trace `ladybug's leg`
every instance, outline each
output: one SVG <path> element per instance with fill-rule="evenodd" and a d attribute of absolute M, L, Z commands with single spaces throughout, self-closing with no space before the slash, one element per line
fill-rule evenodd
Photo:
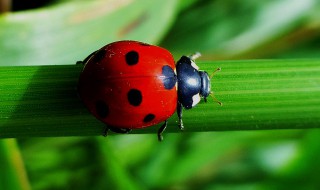
<path fill-rule="evenodd" d="M 183 110 L 182 104 L 178 102 L 177 107 L 177 111 L 179 122 L 178 120 L 178 125 L 180 129 L 180 130 L 184 130 L 184 128 L 182 118 L 182 108 Z"/>
<path fill-rule="evenodd" d="M 107 125 L 104 133 L 104 136 L 107 136 L 108 131 L 111 130 L 113 132 L 122 134 L 126 134 L 132 131 L 132 129 L 125 128 L 121 128 L 115 127 L 108 125 L 108 127 Z"/>
<path fill-rule="evenodd" d="M 167 126 L 167 120 L 165 120 L 165 123 L 159 128 L 158 133 L 158 140 L 161 141 L 163 140 L 163 135 L 162 134 L 165 130 Z"/>
<path fill-rule="evenodd" d="M 84 64 L 98 51 L 95 51 L 88 56 L 82 61 L 78 61 L 76 62 L 77 66 L 79 64 Z"/>

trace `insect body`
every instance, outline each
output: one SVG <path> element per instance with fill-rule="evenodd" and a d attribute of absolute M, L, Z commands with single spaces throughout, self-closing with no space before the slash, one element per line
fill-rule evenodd
<path fill-rule="evenodd" d="M 182 106 L 186 109 L 190 109 L 200 102 L 200 97 L 206 99 L 210 93 L 210 80 L 208 74 L 204 71 L 199 71 L 192 57 L 182 56 L 176 65 L 170 52 L 160 47 L 135 41 L 118 41 L 105 46 L 90 55 L 83 61 L 84 67 L 79 79 L 78 92 L 84 103 L 92 114 L 107 125 L 107 128 L 116 132 L 128 132 L 132 129 L 142 128 L 154 125 L 164 121 L 164 123 L 158 131 L 158 140 L 163 140 L 162 133 L 167 125 L 167 120 L 176 110 L 179 118 L 179 127 L 183 130 L 182 115 Z"/>

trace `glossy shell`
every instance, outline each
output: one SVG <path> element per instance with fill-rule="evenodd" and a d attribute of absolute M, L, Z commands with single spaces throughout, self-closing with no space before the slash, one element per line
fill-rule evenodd
<path fill-rule="evenodd" d="M 177 81 L 175 71 L 175 63 L 171 53 L 160 47 L 133 41 L 120 41 L 106 45 L 89 57 L 79 78 L 78 91 L 81 98 L 89 110 L 96 117 L 108 125 L 115 127 L 132 129 L 150 126 L 161 122 L 167 119 L 175 112 L 177 105 L 177 91 L 176 87 Z"/>

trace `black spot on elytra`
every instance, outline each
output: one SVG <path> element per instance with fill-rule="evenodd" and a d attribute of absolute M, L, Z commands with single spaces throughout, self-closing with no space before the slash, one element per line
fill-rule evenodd
<path fill-rule="evenodd" d="M 136 89 L 131 89 L 127 94 L 128 100 L 131 105 L 135 106 L 139 106 L 141 104 L 142 100 L 142 95 L 140 91 Z"/>
<path fill-rule="evenodd" d="M 107 104 L 104 101 L 100 100 L 96 102 L 96 111 L 98 115 L 100 118 L 104 118 L 108 116 L 109 112 L 109 108 Z"/>
<path fill-rule="evenodd" d="M 93 60 L 95 63 L 99 62 L 103 59 L 104 59 L 106 52 L 106 50 L 105 49 L 101 49 L 97 51 L 93 56 Z"/>
<path fill-rule="evenodd" d="M 135 51 L 131 51 L 129 52 L 125 55 L 126 63 L 129 65 L 134 65 L 138 63 L 139 59 L 139 54 Z"/>
<path fill-rule="evenodd" d="M 173 88 L 175 86 L 177 79 L 177 78 L 173 70 L 170 66 L 166 65 L 162 67 L 162 78 L 163 76 L 162 80 L 164 84 L 165 89 L 169 90 Z"/>
<path fill-rule="evenodd" d="M 143 122 L 147 123 L 148 122 L 152 121 L 155 117 L 155 115 L 153 114 L 147 114 L 143 120 Z"/>

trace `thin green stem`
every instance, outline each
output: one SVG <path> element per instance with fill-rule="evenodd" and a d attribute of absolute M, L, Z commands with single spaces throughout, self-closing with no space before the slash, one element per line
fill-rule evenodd
<path fill-rule="evenodd" d="M 0 177 L 0 189 L 5 189 L 28 190 L 31 189 L 25 169 L 23 161 L 16 141 L 15 139 L 8 139 L 4 140 L 0 140 L 0 158 L 1 164 L 0 168 L 1 170 Z"/>
<path fill-rule="evenodd" d="M 249 61 L 226 61 L 204 62 L 198 63 L 201 69 L 211 72 L 220 66 L 222 70 L 213 77 L 211 85 L 216 98 L 224 104 L 221 108 L 214 100 L 209 99 L 208 103 L 201 102 L 198 106 L 190 110 L 184 110 L 183 118 L 186 130 L 191 132 L 204 131 L 247 130 L 274 129 L 295 129 L 318 128 L 320 124 L 320 60 L 253 60 Z M 63 66 L 33 66 L 11 67 L 0 67 L 0 137 L 61 136 L 71 136 L 102 135 L 105 125 L 93 117 L 86 109 L 77 95 L 76 89 L 78 77 L 82 66 L 70 65 Z M 179 131 L 177 124 L 177 118 L 175 114 L 169 120 L 168 131 L 175 132 Z M 134 130 L 133 133 L 156 133 L 159 126 L 138 130 Z"/>

